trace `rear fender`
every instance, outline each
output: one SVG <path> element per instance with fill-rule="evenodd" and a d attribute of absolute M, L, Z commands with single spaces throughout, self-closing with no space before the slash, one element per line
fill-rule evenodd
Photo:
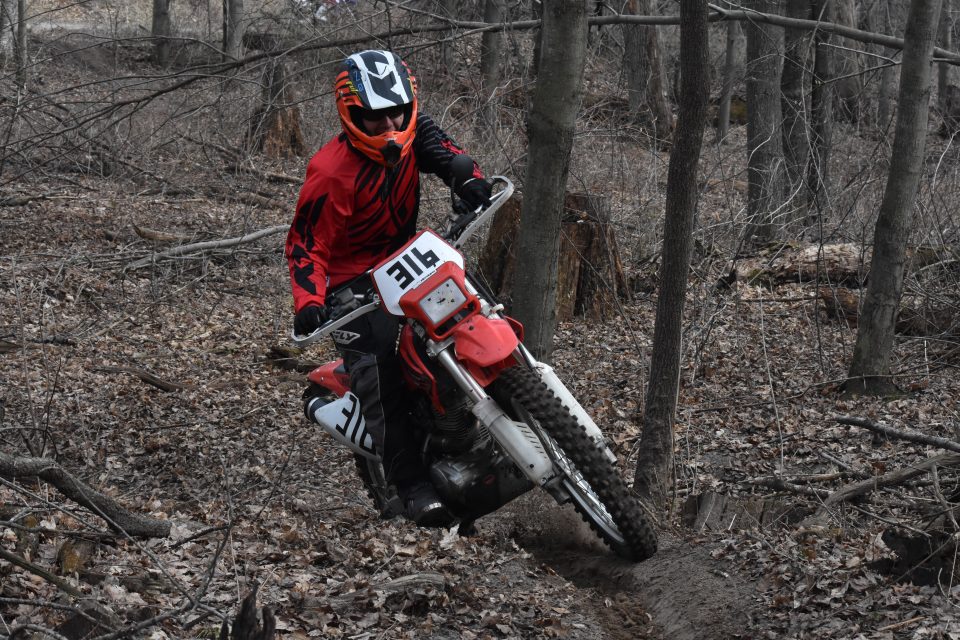
<path fill-rule="evenodd" d="M 311 371 L 308 375 L 309 381 L 329 390 L 339 397 L 344 396 L 349 390 L 349 374 L 347 373 L 342 359 L 338 359 L 327 363 Z"/>

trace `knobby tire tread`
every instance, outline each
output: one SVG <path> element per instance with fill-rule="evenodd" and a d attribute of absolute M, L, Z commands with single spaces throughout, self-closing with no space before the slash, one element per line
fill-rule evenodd
<path fill-rule="evenodd" d="M 539 377 L 537 373 L 522 366 L 516 366 L 502 372 L 495 384 L 495 389 L 508 394 L 517 401 L 539 422 L 541 426 L 559 445 L 609 512 L 623 537 L 627 548 L 608 538 L 601 529 L 576 501 L 572 501 L 583 519 L 616 553 L 637 562 L 650 558 L 657 551 L 657 537 L 635 496 L 631 492 L 614 466 L 588 436 L 586 430 Z"/>

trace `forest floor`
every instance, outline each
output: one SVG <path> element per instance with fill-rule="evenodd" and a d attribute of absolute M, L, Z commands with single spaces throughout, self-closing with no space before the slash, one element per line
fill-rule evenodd
<path fill-rule="evenodd" d="M 230 237 L 288 223 L 304 161 L 257 162 L 238 172 L 194 138 L 149 171 L 138 171 L 136 158 L 58 155 L 27 179 L 8 180 L 25 165 L 7 166 L 0 204 L 0 454 L 48 457 L 133 511 L 170 522 L 170 536 L 139 541 L 108 535 L 100 518 L 68 501 L 44 482 L 0 479 L 0 637 L 19 627 L 42 638 L 41 626 L 73 640 L 90 630 L 69 608 L 64 584 L 108 610 L 94 636 L 114 629 L 149 638 L 212 637 L 256 584 L 260 603 L 276 613 L 280 637 L 413 638 L 960 638 L 960 575 L 956 569 L 960 485 L 955 462 L 935 446 L 879 436 L 850 424 L 851 418 L 960 441 L 960 353 L 955 336 L 900 336 L 892 364 L 903 395 L 889 399 L 847 399 L 840 393 L 857 328 L 826 313 L 816 285 L 779 277 L 751 283 L 747 277 L 778 262 L 781 252 L 759 253 L 737 265 L 740 278 L 731 287 L 714 286 L 730 265 L 699 245 L 690 282 L 676 438 L 676 484 L 672 511 L 659 519 L 660 551 L 638 566 L 618 560 L 570 513 L 531 493 L 481 521 L 475 537 L 379 519 L 354 475 L 352 458 L 302 417 L 300 398 L 305 376 L 276 355 L 287 340 L 292 311 L 281 233 L 225 250 L 163 258 L 159 253 L 185 243 Z M 554 367 L 612 440 L 624 477 L 631 479 L 636 462 L 655 313 L 655 267 L 643 260 L 625 260 L 635 295 L 603 320 L 564 322 L 557 335 Z M 735 167 L 722 179 L 706 179 L 700 218 L 706 228 L 744 194 Z M 428 182 L 424 200 L 426 222 L 441 215 L 446 192 Z M 866 482 L 858 498 L 823 507 L 833 491 Z M 320 363 L 333 355 L 327 347 L 300 356 Z M 731 146 L 704 152 L 742 158 Z"/>
<path fill-rule="evenodd" d="M 6 518 L 36 529 L 5 528 L 2 546 L 65 578 L 90 597 L 107 603 L 127 624 L 182 607 L 188 594 L 202 593 L 205 606 L 146 630 L 153 637 L 199 637 L 213 630 L 256 582 L 261 602 L 275 610 L 284 637 L 569 637 L 574 638 L 955 637 L 960 631 L 952 569 L 955 545 L 929 555 L 922 544 L 951 537 L 941 506 L 959 499 L 956 471 L 942 468 L 935 486 L 929 473 L 832 510 L 816 524 L 804 520 L 831 489 L 913 464 L 935 452 L 929 447 L 880 439 L 834 420 L 841 413 L 956 439 L 958 389 L 955 352 L 909 339 L 898 344 L 896 365 L 907 393 L 893 401 L 842 399 L 837 386 L 855 331 L 818 311 L 810 285 L 789 284 L 773 289 L 743 285 L 691 307 L 709 305 L 710 325 L 694 324 L 680 392 L 676 512 L 661 522 L 661 550 L 637 567 L 618 560 L 581 528 L 575 516 L 530 495 L 482 521 L 479 535 L 468 538 L 378 518 L 353 475 L 351 458 L 303 419 L 299 400 L 304 374 L 279 368 L 270 348 L 285 344 L 291 313 L 281 234 L 222 253 L 157 260 L 144 269 L 129 265 L 169 245 L 142 237 L 149 229 L 197 239 L 232 236 L 286 222 L 286 208 L 255 209 L 241 228 L 230 204 L 204 198 L 137 194 L 138 186 L 74 175 L 49 183 L 46 198 L 0 210 L 0 362 L 3 451 L 23 456 L 42 452 L 129 508 L 173 523 L 167 540 L 100 540 L 84 563 L 64 566 L 64 543 L 102 529 L 92 515 L 72 507 L 43 483 L 8 483 L 0 490 Z M 555 363 L 559 372 L 611 436 L 628 479 L 635 461 L 654 300 L 641 293 L 608 322 L 569 322 L 560 327 Z M 63 636 L 75 637 L 58 608 L 57 586 L 0 559 L 0 633 L 27 622 L 60 626 Z M 293 185 L 275 186 L 278 201 L 292 201 Z"/>

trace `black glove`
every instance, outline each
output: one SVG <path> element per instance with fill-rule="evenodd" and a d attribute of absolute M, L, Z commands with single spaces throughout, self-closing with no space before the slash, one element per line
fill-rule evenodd
<path fill-rule="evenodd" d="M 465 182 L 457 189 L 457 193 L 464 202 L 469 206 L 471 210 L 475 210 L 479 207 L 485 207 L 489 205 L 489 200 L 492 193 L 492 186 L 490 182 L 481 178 L 471 178 Z"/>
<path fill-rule="evenodd" d="M 329 316 L 329 313 L 326 307 L 318 305 L 310 305 L 303 308 L 296 314 L 294 322 L 294 331 L 296 335 L 303 336 L 308 335 L 312 333 L 326 322 Z"/>

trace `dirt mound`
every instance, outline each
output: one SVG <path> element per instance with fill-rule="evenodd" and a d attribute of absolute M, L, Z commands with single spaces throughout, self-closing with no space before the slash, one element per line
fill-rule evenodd
<path fill-rule="evenodd" d="M 570 508 L 559 509 L 543 494 L 527 495 L 508 509 L 512 513 L 508 518 L 514 539 L 546 566 L 581 589 L 586 597 L 584 604 L 591 609 L 603 628 L 605 638 L 624 639 L 641 637 L 680 640 L 704 640 L 743 637 L 755 616 L 756 586 L 747 579 L 734 573 L 729 563 L 720 563 L 712 557 L 710 546 L 672 535 L 661 535 L 659 552 L 652 558 L 640 564 L 628 563 L 611 554 Z"/>

